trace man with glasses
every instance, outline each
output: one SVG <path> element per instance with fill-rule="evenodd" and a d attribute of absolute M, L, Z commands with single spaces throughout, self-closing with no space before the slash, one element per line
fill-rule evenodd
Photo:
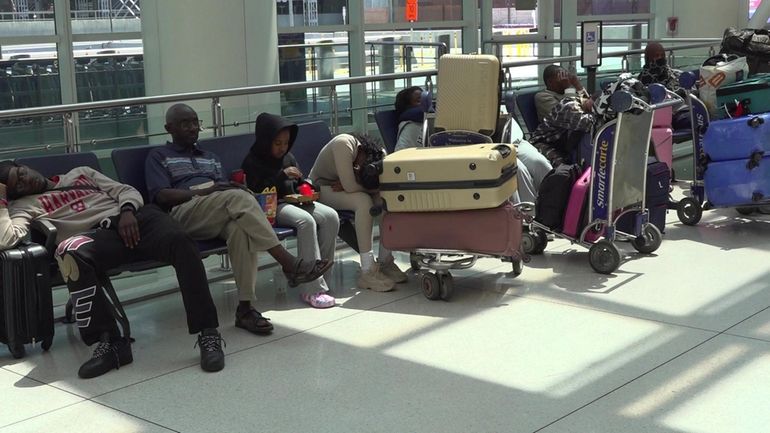
<path fill-rule="evenodd" d="M 166 145 L 151 151 L 146 162 L 146 180 L 150 200 L 169 210 L 172 217 L 179 222 L 193 238 L 201 240 L 219 238 L 226 240 L 233 267 L 233 272 L 239 295 L 239 303 L 235 316 L 235 325 L 255 334 L 270 334 L 274 328 L 270 321 L 252 306 L 257 280 L 257 260 L 259 252 L 266 251 L 280 264 L 291 286 L 315 280 L 323 275 L 333 264 L 328 260 L 304 261 L 290 254 L 281 244 L 256 199 L 243 185 L 229 181 L 229 174 L 223 173 L 222 165 L 217 155 L 197 148 L 200 125 L 197 113 L 190 107 L 184 104 L 175 104 L 167 110 L 165 128 L 172 138 Z"/>

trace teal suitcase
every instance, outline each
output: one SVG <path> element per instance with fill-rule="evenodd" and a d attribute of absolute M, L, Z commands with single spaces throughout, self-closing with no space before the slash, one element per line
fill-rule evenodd
<path fill-rule="evenodd" d="M 750 114 L 757 114 L 766 112 L 770 112 L 770 74 L 756 74 L 745 80 L 737 82 L 721 87 L 716 90 L 717 97 L 718 117 L 720 119 L 745 115 Z"/>

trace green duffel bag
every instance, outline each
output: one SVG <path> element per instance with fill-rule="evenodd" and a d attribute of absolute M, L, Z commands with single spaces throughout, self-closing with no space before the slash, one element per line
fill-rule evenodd
<path fill-rule="evenodd" d="M 733 83 L 717 88 L 716 92 L 717 96 L 717 117 L 720 119 L 750 114 L 757 114 L 766 112 L 770 112 L 770 73 L 754 75 L 745 80 Z"/>

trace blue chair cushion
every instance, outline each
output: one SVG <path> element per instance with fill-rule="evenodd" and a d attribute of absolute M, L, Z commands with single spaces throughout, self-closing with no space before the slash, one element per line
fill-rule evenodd
<path fill-rule="evenodd" d="M 391 154 L 394 150 L 397 142 L 398 126 L 398 119 L 395 110 L 385 110 L 376 112 L 374 116 L 377 125 L 387 152 Z"/>
<path fill-rule="evenodd" d="M 27 166 L 47 177 L 64 174 L 75 168 L 85 166 L 101 171 L 97 156 L 91 152 L 74 153 L 54 154 L 39 156 L 18 158 L 14 161 L 19 164 Z"/>
<path fill-rule="evenodd" d="M 525 124 L 529 133 L 533 133 L 537 128 L 540 122 L 537 113 L 537 109 L 535 103 L 535 94 L 539 91 L 533 91 L 529 92 L 519 93 L 516 98 L 516 102 Z"/>
<path fill-rule="evenodd" d="M 279 240 L 282 240 L 296 235 L 296 232 L 294 228 L 284 227 L 274 227 L 273 229 L 275 233 Z"/>

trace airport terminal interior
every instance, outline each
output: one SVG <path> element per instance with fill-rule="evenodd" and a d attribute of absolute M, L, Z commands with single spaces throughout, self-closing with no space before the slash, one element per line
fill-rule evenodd
<path fill-rule="evenodd" d="M 770 206 L 700 206 L 703 183 L 697 130 L 669 142 L 673 178 L 660 246 L 648 254 L 639 253 L 638 239 L 607 241 L 603 250 L 531 227 L 527 205 L 514 218 L 524 219 L 525 241 L 541 243 L 530 255 L 517 251 L 513 261 L 482 255 L 471 265 L 453 269 L 420 262 L 414 250 L 394 251 L 395 262 L 409 277 L 389 292 L 361 289 L 357 283 L 362 259 L 342 234 L 337 238 L 332 269 L 325 277 L 337 305 L 331 308 L 311 308 L 268 253 L 260 253 L 254 307 L 274 324 L 272 334 L 256 335 L 234 326 L 239 296 L 229 256 L 221 250 L 203 259 L 223 341 L 225 368 L 217 372 L 202 372 L 195 335 L 190 335 L 175 270 L 168 266 L 137 268 L 110 277 L 131 326 L 133 362 L 89 380 L 78 377 L 78 368 L 93 355 L 66 312 L 70 292 L 60 280 L 52 289 L 55 337 L 46 344 L 25 344 L 22 354 L 0 343 L 0 432 L 304 432 L 727 433 L 768 432 L 770 420 Z M 200 142 L 253 141 L 256 117 L 263 111 L 324 130 L 302 138 L 320 149 L 332 135 L 357 132 L 387 141 L 380 115 L 393 109 L 399 90 L 421 86 L 441 111 L 440 57 L 444 55 L 479 53 L 499 58 L 502 94 L 514 97 L 544 89 L 544 68 L 554 64 L 574 73 L 589 92 L 599 92 L 623 73 L 640 74 L 648 44 L 662 44 L 666 62 L 685 76 L 704 75 L 701 64 L 721 52 L 726 29 L 766 29 L 770 18 L 769 0 L 0 0 L 0 160 L 61 156 L 62 165 L 84 153 L 94 156 L 100 172 L 116 180 L 125 176 L 113 151 L 167 143 L 166 110 L 177 102 L 190 105 L 200 117 Z M 496 140 L 531 139 L 525 106 L 500 99 L 500 117 L 515 132 Z M 597 259 L 616 251 L 620 261 L 607 273 Z M 689 92 L 666 95 L 697 112 Z M 280 241 L 291 254 L 298 254 L 296 236 L 286 235 Z M 374 229 L 374 255 L 385 226 L 379 217 Z M 648 135 L 628 129 L 617 133 L 617 141 Z M 489 225 L 486 232 L 504 237 L 505 228 Z M 616 128 L 636 125 L 628 112 Z M 470 228 L 460 223 L 446 234 L 451 237 Z M 9 301 L 3 301 L 0 316 L 9 316 Z M 694 203 L 700 220 L 681 203 Z"/>

